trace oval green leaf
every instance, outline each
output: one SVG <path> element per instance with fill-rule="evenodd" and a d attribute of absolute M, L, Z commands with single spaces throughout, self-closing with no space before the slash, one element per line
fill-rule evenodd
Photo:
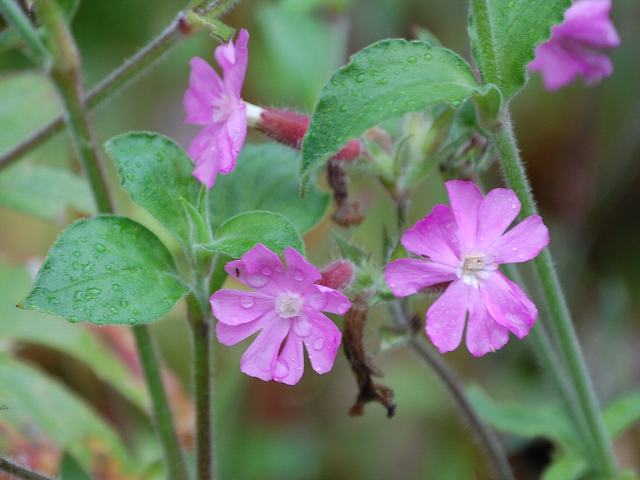
<path fill-rule="evenodd" d="M 208 250 L 227 255 L 234 258 L 238 258 L 259 243 L 263 243 L 267 247 L 279 254 L 289 245 L 304 254 L 304 243 L 294 225 L 282 215 L 276 213 L 263 211 L 253 211 L 244 213 L 231 218 L 224 223 L 216 230 L 214 242 L 203 247 Z"/>
<path fill-rule="evenodd" d="M 181 202 L 180 198 L 192 205 L 196 205 L 201 186 L 192 175 L 193 165 L 186 153 L 171 139 L 160 134 L 149 132 L 131 132 L 113 138 L 106 142 L 105 150 L 115 163 L 122 180 L 122 185 L 135 202 L 147 210 L 184 244 L 190 243 L 190 219 Z"/>
<path fill-rule="evenodd" d="M 345 143 L 385 120 L 397 117 L 412 111 L 420 111 L 433 104 L 444 102 L 456 107 L 480 89 L 468 64 L 462 57 L 447 49 L 432 46 L 425 42 L 393 39 L 378 42 L 353 55 L 349 64 L 337 71 L 323 89 L 311 120 L 311 124 L 303 143 L 303 157 L 301 172 L 304 187 L 311 173 L 339 150 Z"/>
<path fill-rule="evenodd" d="M 36 278 L 35 285 L 21 306 L 25 308 L 61 316 L 72 322 L 86 321 L 96 324 L 145 324 L 163 317 L 188 290 L 178 277 L 171 254 L 155 235 L 143 226 L 127 218 L 112 216 L 99 216 L 92 219 L 78 221 L 63 232 L 53 245 Z"/>
<path fill-rule="evenodd" d="M 310 189 L 304 198 L 300 198 L 298 173 L 300 165 L 300 153 L 290 148 L 276 143 L 266 143 L 258 145 L 245 145 L 235 170 L 227 176 L 219 176 L 216 185 L 210 192 L 210 205 L 211 223 L 214 229 L 233 216 L 247 211 L 262 210 L 279 213 L 285 216 L 302 234 L 316 226 L 326 213 L 330 200 L 328 195 L 314 188 Z"/>

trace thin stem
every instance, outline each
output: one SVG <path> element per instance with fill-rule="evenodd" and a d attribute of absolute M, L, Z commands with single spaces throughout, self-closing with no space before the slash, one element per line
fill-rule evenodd
<path fill-rule="evenodd" d="M 143 325 L 139 325 L 132 328 L 137 348 L 138 357 L 142 366 L 145 379 L 152 403 L 154 425 L 163 447 L 169 478 L 179 480 L 186 480 L 188 477 L 182 452 L 175 429 L 172 412 L 170 408 L 158 363 L 158 355 L 149 328 Z"/>
<path fill-rule="evenodd" d="M 212 388 L 213 384 L 212 373 L 212 328 L 210 316 L 204 313 L 197 298 L 192 293 L 187 300 L 189 321 L 191 328 L 193 343 L 193 349 L 194 369 L 193 376 L 196 410 L 196 424 L 197 432 L 196 450 L 197 478 L 207 480 L 214 478 L 213 418 L 212 407 Z"/>
<path fill-rule="evenodd" d="M 477 413 L 466 394 L 461 382 L 456 375 L 439 356 L 435 355 L 428 345 L 426 345 L 422 337 L 411 336 L 408 343 L 413 352 L 429 367 L 433 370 L 446 387 L 475 434 L 479 442 L 484 448 L 486 452 L 498 478 L 504 480 L 515 480 L 505 453 L 501 445 L 493 432 Z M 398 303 L 394 302 L 392 306 L 392 316 L 399 327 L 405 329 L 409 328 L 407 318 L 402 312 Z"/>
<path fill-rule="evenodd" d="M 0 470 L 9 474 L 17 478 L 27 480 L 53 480 L 49 477 L 45 476 L 21 466 L 6 459 L 0 457 Z"/>
<path fill-rule="evenodd" d="M 59 91 L 66 113 L 70 136 L 78 155 L 81 160 L 91 186 L 98 211 L 102 213 L 113 213 L 114 209 L 111 201 L 107 184 L 93 139 L 85 107 L 79 54 L 74 40 L 65 22 L 61 11 L 55 0 L 37 0 L 37 6 L 53 61 L 51 76 Z M 162 380 L 156 355 L 148 327 L 144 326 L 137 326 L 132 329 L 152 402 L 155 425 L 163 446 L 168 470 L 172 479 L 181 480 L 188 478 L 174 426 L 171 412 Z"/>
<path fill-rule="evenodd" d="M 16 1 L 12 0 L 0 0 L 0 13 L 30 47 L 36 61 L 40 61 L 47 57 L 47 52 L 39 37 L 37 32 L 30 20 Z"/>
<path fill-rule="evenodd" d="M 181 40 L 193 34 L 202 27 L 198 24 L 190 24 L 185 12 L 180 12 L 176 17 L 159 35 L 104 78 L 88 92 L 84 102 L 87 109 L 92 110 L 119 91 L 131 81 L 150 68 L 160 58 Z M 0 170 L 8 166 L 36 147 L 40 145 L 64 128 L 64 117 L 60 115 L 19 144 L 0 157 Z M 226 4 L 234 2 L 223 2 Z"/>
<path fill-rule="evenodd" d="M 539 277 L 552 322 L 551 323 L 559 342 L 560 351 L 567 365 L 571 380 L 576 391 L 578 401 L 588 424 L 596 447 L 597 462 L 604 475 L 613 477 L 617 471 L 610 438 L 607 434 L 601 412 L 591 379 L 589 375 L 568 308 L 549 249 L 545 249 L 535 260 L 536 273 Z M 505 178 L 509 187 L 515 191 L 522 203 L 522 215 L 527 216 L 538 213 L 527 176 L 518 150 L 509 112 L 505 109 L 500 123 L 491 129 L 491 136 L 499 153 Z"/>

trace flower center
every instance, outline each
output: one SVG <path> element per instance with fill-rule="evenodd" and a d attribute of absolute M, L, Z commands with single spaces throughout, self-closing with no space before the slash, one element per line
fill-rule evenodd
<path fill-rule="evenodd" d="M 287 294 L 282 294 L 277 297 L 275 303 L 276 309 L 279 315 L 283 318 L 292 318 L 297 316 L 301 313 L 303 306 L 303 300 L 300 295 L 285 293 Z"/>
<path fill-rule="evenodd" d="M 463 260 L 458 272 L 459 276 L 465 284 L 477 287 L 480 279 L 487 279 L 497 267 L 490 257 L 480 253 L 471 253 L 464 256 Z"/>

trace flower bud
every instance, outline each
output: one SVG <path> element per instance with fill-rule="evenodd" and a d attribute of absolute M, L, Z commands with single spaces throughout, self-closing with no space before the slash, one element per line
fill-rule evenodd
<path fill-rule="evenodd" d="M 259 131 L 280 143 L 287 145 L 300 150 L 304 136 L 309 128 L 310 120 L 308 116 L 295 112 L 285 110 L 268 108 L 263 108 L 260 113 L 260 117 L 253 126 Z M 358 140 L 350 140 L 334 157 L 335 159 L 348 161 L 357 159 L 363 152 L 363 148 L 362 143 Z"/>
<path fill-rule="evenodd" d="M 324 286 L 338 290 L 341 290 L 347 287 L 352 281 L 354 277 L 355 269 L 354 265 L 349 260 L 338 260 L 321 270 L 322 278 L 317 283 Z"/>

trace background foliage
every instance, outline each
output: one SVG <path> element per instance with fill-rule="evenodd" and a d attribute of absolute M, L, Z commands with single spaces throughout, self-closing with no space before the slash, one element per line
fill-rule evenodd
<path fill-rule="evenodd" d="M 513 102 L 517 132 L 543 213 L 554 234 L 552 244 L 598 389 L 606 404 L 640 382 L 639 360 L 640 286 L 640 216 L 629 214 L 640 209 L 640 142 L 636 133 L 640 127 L 640 71 L 637 67 L 640 6 L 632 0 L 615 1 L 612 15 L 622 37 L 622 47 L 612 52 L 615 74 L 595 89 L 578 84 L 554 94 L 545 93 L 538 77 Z M 59 233 L 80 213 L 91 213 L 91 202 L 64 134 L 56 136 L 18 165 L 0 174 L 0 397 L 6 403 L 5 385 L 12 384 L 16 398 L 33 400 L 9 412 L 0 410 L 0 450 L 41 442 L 36 451 L 64 450 L 81 459 L 86 443 L 99 438 L 107 446 L 93 445 L 93 452 L 109 451 L 113 459 L 91 458 L 105 470 L 153 477 L 158 445 L 145 440 L 151 432 L 139 413 L 146 408 L 146 396 L 123 351 L 90 330 L 13 307 L 30 289 L 26 266 L 43 257 Z M 216 348 L 217 441 L 221 478 L 335 479 L 420 478 L 450 479 L 471 478 L 480 459 L 436 379 L 404 349 L 386 350 L 383 309 L 371 318 L 368 342 L 399 404 L 396 417 L 389 420 L 377 405 L 368 405 L 365 417 L 349 418 L 347 412 L 357 391 L 350 371 L 341 356 L 331 376 L 307 375 L 295 388 L 249 379 L 237 371 L 241 348 Z M 231 25 L 248 27 L 252 33 L 246 98 L 254 103 L 310 110 L 327 78 L 350 54 L 375 41 L 389 36 L 413 38 L 416 27 L 429 28 L 445 45 L 469 59 L 466 34 L 467 15 L 459 2 L 408 0 L 246 0 L 226 20 Z M 203 34 L 185 41 L 158 65 L 154 73 L 138 81 L 93 115 L 100 142 L 130 129 L 164 132 L 185 147 L 196 130 L 183 124 L 181 101 L 188 77 L 188 59 L 195 54 L 210 60 L 216 42 Z M 180 1 L 118 0 L 80 3 L 73 26 L 84 60 L 87 85 L 92 85 L 163 27 L 183 5 Z M 22 72 L 30 65 L 20 53 L 0 45 L 0 152 L 52 116 L 59 108 L 50 84 L 37 75 Z M 537 404 L 553 396 L 525 344 L 512 341 L 502 352 L 475 361 L 462 349 L 445 357 L 462 376 L 512 404 Z M 189 343 L 181 305 L 155 327 L 166 358 L 178 381 L 172 398 L 190 419 L 180 382 L 188 390 Z M 376 253 L 384 247 L 378 243 L 389 207 L 384 191 L 358 175 L 351 189 L 368 213 L 355 238 Z M 523 478 L 535 478 L 551 453 L 547 443 L 508 436 L 506 442 Z M 148 226 L 177 252 L 178 244 L 168 229 L 133 204 L 124 189 L 116 189 L 119 210 Z M 313 260 L 323 265 L 337 254 L 327 220 L 304 237 Z M 409 213 L 410 221 L 422 216 L 445 196 L 440 181 L 432 176 L 423 183 Z M 624 465 L 639 467 L 640 431 L 637 426 L 623 434 L 615 448 Z M 212 206 L 221 223 L 239 212 L 219 198 Z M 222 179 L 230 188 L 254 192 L 255 187 Z M 308 207 L 323 210 L 326 200 L 319 193 Z M 120 184 L 114 163 L 108 161 L 111 184 Z M 261 162 L 249 147 L 240 161 Z M 179 426 L 181 437 L 188 444 L 189 426 Z M 138 446 L 134 456 L 123 446 L 118 433 L 126 446 Z M 500 178 L 494 169 L 489 175 L 497 185 Z M 553 435 L 541 430 L 533 435 Z"/>

